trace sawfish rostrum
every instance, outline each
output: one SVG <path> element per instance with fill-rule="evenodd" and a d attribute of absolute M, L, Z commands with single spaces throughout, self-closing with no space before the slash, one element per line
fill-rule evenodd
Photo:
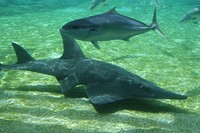
<path fill-rule="evenodd" d="M 76 86 L 82 84 L 86 86 L 86 93 L 91 103 L 96 104 L 104 104 L 124 99 L 137 98 L 135 97 L 141 98 L 164 99 L 186 99 L 186 96 L 177 94 L 163 89 L 159 87 L 155 84 L 144 79 L 122 68 L 112 64 L 107 63 L 92 59 L 86 58 L 81 50 L 75 40 L 68 36 L 62 34 L 64 47 L 64 52 L 61 58 L 56 59 L 40 60 L 36 60 L 28 54 L 28 52 L 19 45 L 15 43 L 12 43 L 17 56 L 18 60 L 16 64 L 6 65 L 0 64 L 0 70 L 24 70 L 36 72 L 51 75 L 55 77 L 58 81 L 62 89 L 62 93 L 67 94 L 68 91 Z"/>
<path fill-rule="evenodd" d="M 77 39 L 85 41 L 91 41 L 94 46 L 99 49 L 101 47 L 99 47 L 97 42 L 99 41 L 116 40 L 123 40 L 127 41 L 130 38 L 139 34 L 141 34 L 151 30 L 153 30 L 160 34 L 163 38 L 164 36 L 162 32 L 161 32 L 159 27 L 157 23 L 156 14 L 156 8 L 155 8 L 153 17 L 152 22 L 150 25 L 148 25 L 135 19 L 124 16 L 116 12 L 115 8 L 105 13 L 80 19 L 75 20 L 65 24 L 62 28 L 63 35 L 64 34 L 65 34 Z"/>

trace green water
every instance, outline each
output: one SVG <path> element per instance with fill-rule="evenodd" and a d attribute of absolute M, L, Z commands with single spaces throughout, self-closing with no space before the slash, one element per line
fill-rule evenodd
<path fill-rule="evenodd" d="M 154 82 L 161 87 L 177 93 L 187 95 L 189 99 L 183 100 L 152 100 L 136 99 L 114 103 L 100 107 L 96 107 L 98 111 L 92 105 L 84 92 L 84 86 L 79 86 L 73 90 L 70 94 L 65 97 L 60 92 L 60 88 L 55 78 L 40 74 L 23 71 L 0 71 L 0 132 L 5 133 L 15 133 L 22 132 L 26 133 L 57 132 L 138 132 L 198 132 L 200 129 L 200 105 L 200 72 L 199 68 L 200 64 L 200 37 L 199 33 L 200 25 L 191 22 L 181 23 L 178 22 L 179 18 L 196 4 L 200 1 L 188 2 L 184 1 L 178 2 L 169 1 L 164 3 L 164 7 L 157 7 L 157 18 L 160 27 L 168 39 L 164 39 L 153 31 L 131 38 L 130 42 L 118 41 L 113 41 L 99 42 L 102 51 L 97 50 L 90 42 L 77 41 L 87 57 L 115 64 L 150 81 Z M 139 20 L 150 25 L 154 7 L 148 3 L 144 4 L 134 3 L 129 0 L 122 2 L 109 0 L 105 5 L 100 5 L 95 9 L 91 11 L 88 9 L 91 1 L 77 0 L 72 2 L 50 1 L 45 2 L 37 1 L 37 4 L 24 3 L 19 1 L 5 4 L 0 10 L 0 62 L 5 64 L 14 63 L 16 59 L 11 43 L 13 41 L 20 43 L 34 58 L 39 59 L 58 58 L 62 53 L 62 43 L 59 31 L 63 24 L 72 20 L 104 12 L 116 6 L 119 13 Z"/>

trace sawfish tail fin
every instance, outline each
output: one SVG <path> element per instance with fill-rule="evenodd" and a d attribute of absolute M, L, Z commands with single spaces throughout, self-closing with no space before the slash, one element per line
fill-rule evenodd
<path fill-rule="evenodd" d="M 13 42 L 12 45 L 15 51 L 17 57 L 17 61 L 16 64 L 26 63 L 27 62 L 35 60 L 34 59 L 27 51 L 18 44 L 15 42 Z"/>
<path fill-rule="evenodd" d="M 157 32 L 158 34 L 164 38 L 167 38 L 165 36 L 160 29 L 157 22 L 156 11 L 156 6 L 154 9 L 154 12 L 151 25 L 150 26 L 153 30 Z"/>

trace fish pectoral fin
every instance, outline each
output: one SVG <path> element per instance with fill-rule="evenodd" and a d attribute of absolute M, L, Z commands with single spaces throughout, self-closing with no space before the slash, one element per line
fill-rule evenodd
<path fill-rule="evenodd" d="M 130 42 L 130 37 L 123 39 L 124 41 L 129 42 Z"/>
<path fill-rule="evenodd" d="M 131 97 L 130 93 L 123 89 L 119 82 L 115 81 L 111 82 L 101 83 L 95 83 L 91 84 L 86 87 L 86 93 L 90 100 L 92 104 L 105 104 L 113 102 L 124 99 L 129 98 Z"/>
<path fill-rule="evenodd" d="M 78 82 L 77 78 L 75 74 L 74 74 L 70 75 L 70 76 L 65 78 L 61 80 L 58 80 L 58 77 L 57 79 L 61 87 L 62 91 L 63 95 L 64 94 L 74 87 L 78 84 Z"/>
<path fill-rule="evenodd" d="M 100 46 L 99 46 L 97 41 L 91 41 L 91 42 L 95 47 L 96 48 L 100 50 Z"/>

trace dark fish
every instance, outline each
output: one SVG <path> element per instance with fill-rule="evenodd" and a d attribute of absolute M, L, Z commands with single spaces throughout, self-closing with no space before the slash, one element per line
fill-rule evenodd
<path fill-rule="evenodd" d="M 77 85 L 84 84 L 86 87 L 86 93 L 90 100 L 94 104 L 104 104 L 124 99 L 136 98 L 137 97 L 141 98 L 164 99 L 186 99 L 186 96 L 177 94 L 163 89 L 159 87 L 155 84 L 144 79 L 134 74 L 129 72 L 122 68 L 112 64 L 107 63 L 92 59 L 86 58 L 78 45 L 75 40 L 68 36 L 62 34 L 63 40 L 64 53 L 60 58 L 56 59 L 40 60 L 36 60 L 32 57 L 19 45 L 15 43 L 12 43 L 18 59 L 17 64 L 7 65 L 0 64 L 0 69 L 5 70 L 24 70 L 46 74 L 54 76 L 58 81 L 62 89 L 62 93 L 66 93 Z"/>
<path fill-rule="evenodd" d="M 115 8 L 109 11 L 109 12 L 89 17 L 75 20 L 70 22 L 66 24 L 62 27 L 62 33 L 70 36 L 77 39 L 87 41 L 91 41 L 94 46 L 99 49 L 101 47 L 99 47 L 97 42 L 99 41 L 116 40 L 123 40 L 127 41 L 130 38 L 139 34 L 140 34 L 153 30 L 155 31 L 163 37 L 164 37 L 163 33 L 161 32 L 157 23 L 156 14 L 156 8 L 155 8 L 153 17 L 152 22 L 149 26 L 137 20 L 121 15 L 115 11 Z"/>

